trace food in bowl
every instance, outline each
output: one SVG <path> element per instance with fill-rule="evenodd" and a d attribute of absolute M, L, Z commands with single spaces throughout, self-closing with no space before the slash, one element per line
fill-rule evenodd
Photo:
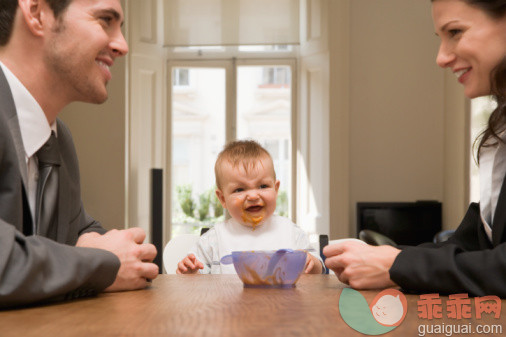
<path fill-rule="evenodd" d="M 231 255 L 231 261 L 225 257 L 222 259 L 222 263 L 233 262 L 235 270 L 240 278 L 243 282 L 245 287 L 276 287 L 281 288 L 290 287 L 294 287 L 304 269 L 307 256 L 307 251 L 286 249 L 282 249 L 275 251 L 234 251 Z"/>

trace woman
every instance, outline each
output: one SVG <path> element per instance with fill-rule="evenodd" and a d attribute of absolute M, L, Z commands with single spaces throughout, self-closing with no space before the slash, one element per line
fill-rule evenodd
<path fill-rule="evenodd" d="M 447 293 L 467 293 L 474 296 L 493 294 L 506 298 L 506 184 L 503 184 L 506 171 L 506 0 L 432 0 L 432 12 L 436 34 L 442 39 L 436 63 L 442 68 L 450 68 L 464 88 L 467 97 L 472 98 L 492 94 L 499 104 L 490 117 L 487 129 L 483 132 L 478 148 L 481 181 L 480 204 L 471 204 L 461 224 L 449 241 L 438 245 L 433 244 L 405 248 L 401 251 L 391 246 L 372 247 L 349 242 L 325 247 L 326 265 L 335 271 L 340 280 L 355 288 L 366 289 L 400 286 L 407 291 Z"/>

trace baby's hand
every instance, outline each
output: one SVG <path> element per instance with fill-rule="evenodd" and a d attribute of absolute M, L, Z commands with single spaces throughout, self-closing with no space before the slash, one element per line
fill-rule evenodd
<path fill-rule="evenodd" d="M 204 268 L 203 263 L 198 260 L 194 255 L 195 254 L 190 254 L 178 263 L 178 268 L 176 271 L 177 274 L 193 274 L 197 273 L 199 269 L 203 269 Z"/>
<path fill-rule="evenodd" d="M 304 273 L 309 274 L 309 273 L 314 274 L 321 274 L 322 270 L 322 267 L 320 261 L 310 253 L 307 253 L 306 264 L 305 263 Z"/>

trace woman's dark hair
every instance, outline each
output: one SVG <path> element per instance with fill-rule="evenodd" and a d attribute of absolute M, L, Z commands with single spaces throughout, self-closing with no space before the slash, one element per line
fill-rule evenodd
<path fill-rule="evenodd" d="M 506 0 L 462 0 L 470 5 L 475 6 L 486 12 L 489 15 L 494 18 L 499 18 L 503 17 L 506 13 Z M 436 0 L 431 0 L 431 2 L 438 1 Z"/>
<path fill-rule="evenodd" d="M 499 134 L 506 130 L 506 55 L 501 62 L 497 65 L 492 72 L 491 77 L 491 93 L 494 97 L 497 103 L 497 107 L 491 114 L 488 121 L 487 127 L 479 136 L 475 141 L 475 146 L 478 142 L 477 154 L 478 160 L 479 163 L 479 155 L 482 148 L 487 146 L 487 142 L 490 138 L 494 138 L 498 141 L 503 142 Z"/>
<path fill-rule="evenodd" d="M 18 0 L 0 0 L 0 46 L 3 46 L 7 44 L 9 40 L 12 33 L 13 25 L 18 5 Z M 53 12 L 56 19 L 65 11 L 72 0 L 45 0 L 49 5 Z"/>

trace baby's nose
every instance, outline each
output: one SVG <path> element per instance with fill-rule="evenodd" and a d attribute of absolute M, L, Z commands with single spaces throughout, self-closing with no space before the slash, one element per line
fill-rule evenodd
<path fill-rule="evenodd" d="M 247 195 L 247 199 L 250 200 L 255 200 L 259 198 L 259 194 L 257 190 L 255 189 L 248 191 Z"/>

